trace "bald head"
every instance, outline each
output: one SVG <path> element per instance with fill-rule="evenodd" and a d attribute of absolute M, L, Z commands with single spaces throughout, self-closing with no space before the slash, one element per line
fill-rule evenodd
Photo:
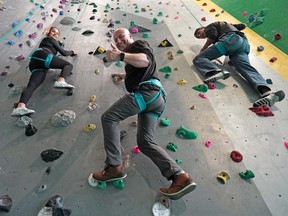
<path fill-rule="evenodd" d="M 124 28 L 118 28 L 114 33 L 113 37 L 116 45 L 119 50 L 124 51 L 124 52 L 128 50 L 131 45 L 134 41 L 131 34 L 128 29 Z"/>

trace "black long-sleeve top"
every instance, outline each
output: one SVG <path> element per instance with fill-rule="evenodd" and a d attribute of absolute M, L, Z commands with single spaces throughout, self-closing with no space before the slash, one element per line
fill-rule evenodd
<path fill-rule="evenodd" d="M 74 54 L 74 52 L 72 50 L 68 51 L 69 50 L 64 50 L 60 45 L 59 41 L 58 41 L 51 37 L 44 37 L 39 46 L 39 48 L 41 48 L 51 53 L 52 54 L 57 55 L 57 52 L 64 56 L 70 56 Z"/>

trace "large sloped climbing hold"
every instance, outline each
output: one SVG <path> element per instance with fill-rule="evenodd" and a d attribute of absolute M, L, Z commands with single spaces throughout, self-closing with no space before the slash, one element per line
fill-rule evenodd
<path fill-rule="evenodd" d="M 93 34 L 94 34 L 94 32 L 90 30 L 86 30 L 81 34 L 85 36 L 89 36 Z"/>
<path fill-rule="evenodd" d="M 230 153 L 230 157 L 233 161 L 238 163 L 242 161 L 243 159 L 243 158 L 242 154 L 238 151 L 234 151 L 236 150 L 233 151 Z"/>
<path fill-rule="evenodd" d="M 15 124 L 19 127 L 25 127 L 29 125 L 31 122 L 32 124 L 32 119 L 27 116 L 23 116 L 21 117 L 17 120 Z"/>
<path fill-rule="evenodd" d="M 47 149 L 41 152 L 41 157 L 43 161 L 48 162 L 54 162 L 52 161 L 56 160 L 62 156 L 63 152 L 59 150 L 55 149 Z"/>
<path fill-rule="evenodd" d="M 63 25 L 72 25 L 76 22 L 74 18 L 69 17 L 65 17 L 59 22 Z"/>
<path fill-rule="evenodd" d="M 230 178 L 230 176 L 228 172 L 227 171 L 223 171 L 221 172 L 217 175 L 217 179 L 220 183 L 225 184 L 226 184 L 226 183 Z"/>
<path fill-rule="evenodd" d="M 3 195 L 5 196 L 1 196 L 0 199 L 0 211 L 2 211 L 9 212 L 12 206 L 12 199 L 8 196 L 10 195 Z"/>
<path fill-rule="evenodd" d="M 173 45 L 167 40 L 169 39 L 165 39 L 157 46 L 160 47 L 173 47 Z"/>
<path fill-rule="evenodd" d="M 51 121 L 52 126 L 57 127 L 65 127 L 69 125 L 75 120 L 76 116 L 75 112 L 71 110 L 63 110 L 56 113 L 52 116 Z"/>
<path fill-rule="evenodd" d="M 56 216 L 70 216 L 72 212 L 71 209 L 65 208 L 64 205 L 64 199 L 63 197 L 59 195 L 54 195 L 56 196 L 51 197 L 42 209 L 39 211 L 37 216 L 49 216 L 47 215 Z"/>
<path fill-rule="evenodd" d="M 247 170 L 244 172 L 240 172 L 239 175 L 242 179 L 250 179 L 255 177 L 255 175 L 251 170 Z"/>
<path fill-rule="evenodd" d="M 208 91 L 208 86 L 205 84 L 201 84 L 199 85 L 191 87 L 195 90 L 202 92 L 204 92 L 204 93 Z"/>
<path fill-rule="evenodd" d="M 177 135 L 182 138 L 189 139 L 196 139 L 198 137 L 198 133 L 191 130 L 190 130 L 184 126 L 182 125 L 177 129 L 176 134 Z"/>

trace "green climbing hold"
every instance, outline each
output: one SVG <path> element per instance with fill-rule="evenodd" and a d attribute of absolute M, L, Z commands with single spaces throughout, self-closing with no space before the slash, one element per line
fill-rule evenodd
<path fill-rule="evenodd" d="M 113 181 L 113 186 L 115 186 L 117 188 L 122 190 L 125 186 L 124 181 L 122 179 L 118 179 L 118 180 Z"/>
<path fill-rule="evenodd" d="M 117 24 L 121 24 L 121 21 L 120 20 L 116 20 L 115 23 Z"/>
<path fill-rule="evenodd" d="M 158 20 L 155 18 L 153 18 L 153 24 L 158 24 Z"/>
<path fill-rule="evenodd" d="M 166 66 L 164 67 L 159 69 L 160 72 L 169 73 L 173 70 L 172 69 L 170 66 Z"/>
<path fill-rule="evenodd" d="M 205 84 L 201 84 L 197 86 L 195 86 L 191 87 L 195 90 L 202 92 L 204 92 L 204 93 L 208 91 L 208 86 Z"/>
<path fill-rule="evenodd" d="M 176 134 L 181 137 L 187 139 L 196 139 L 198 136 L 197 132 L 192 131 L 185 127 L 185 126 L 182 125 L 177 129 Z"/>
<path fill-rule="evenodd" d="M 143 33 L 142 37 L 145 38 L 149 38 L 150 36 L 150 34 L 148 33 Z"/>
<path fill-rule="evenodd" d="M 171 75 L 171 73 L 166 73 L 164 77 L 164 78 L 168 79 Z"/>
<path fill-rule="evenodd" d="M 185 52 L 183 50 L 179 50 L 178 49 L 177 54 L 183 54 Z"/>
<path fill-rule="evenodd" d="M 104 10 L 104 13 L 108 13 L 110 11 L 108 10 Z"/>
<path fill-rule="evenodd" d="M 135 10 L 135 13 L 139 13 L 139 10 Z"/>
<path fill-rule="evenodd" d="M 97 188 L 100 190 L 105 190 L 107 187 L 107 183 L 104 181 L 98 181 L 97 184 Z"/>
<path fill-rule="evenodd" d="M 127 16 L 126 12 L 124 15 L 123 13 L 123 16 Z"/>
<path fill-rule="evenodd" d="M 177 150 L 177 145 L 171 142 L 169 142 L 166 147 L 166 149 L 176 152 Z"/>
<path fill-rule="evenodd" d="M 122 61 L 118 61 L 114 64 L 118 67 L 120 67 L 124 64 L 123 63 Z"/>
<path fill-rule="evenodd" d="M 181 159 L 177 159 L 175 160 L 178 165 L 181 165 L 182 164 L 182 160 Z"/>
<path fill-rule="evenodd" d="M 169 126 L 170 124 L 170 120 L 166 118 L 162 118 L 160 122 L 161 124 L 161 125 L 165 126 Z"/>
<path fill-rule="evenodd" d="M 239 175 L 242 179 L 250 179 L 255 177 L 254 173 L 250 170 L 246 170 L 246 172 L 240 172 Z"/>
<path fill-rule="evenodd" d="M 134 26 L 135 24 L 134 20 L 133 22 L 132 20 L 130 23 L 130 26 Z"/>
<path fill-rule="evenodd" d="M 164 13 L 160 12 L 159 11 L 158 16 L 163 16 L 163 14 Z"/>

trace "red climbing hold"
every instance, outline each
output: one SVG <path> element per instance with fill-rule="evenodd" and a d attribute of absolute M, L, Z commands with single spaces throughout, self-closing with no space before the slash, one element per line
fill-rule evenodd
<path fill-rule="evenodd" d="M 281 37 L 280 33 L 275 33 L 274 35 L 274 39 L 277 40 L 281 39 Z"/>
<path fill-rule="evenodd" d="M 203 17 L 202 16 L 201 21 L 206 21 L 206 19 L 207 18 Z"/>
<path fill-rule="evenodd" d="M 274 116 L 273 112 L 272 112 L 270 107 L 268 105 L 264 104 L 258 107 L 255 107 L 249 108 L 250 110 L 260 116 L 266 116 L 264 117 L 270 116 Z"/>
<path fill-rule="evenodd" d="M 215 9 L 211 9 L 210 12 L 215 12 L 216 10 Z"/>
<path fill-rule="evenodd" d="M 242 161 L 243 157 L 241 153 L 237 151 L 232 151 L 230 155 L 231 159 L 235 162 L 237 162 L 237 163 Z"/>
<path fill-rule="evenodd" d="M 216 88 L 216 87 L 215 83 L 211 82 L 210 82 L 206 85 L 208 85 L 208 89 L 212 90 Z"/>
<path fill-rule="evenodd" d="M 276 57 L 272 57 L 269 61 L 269 62 L 273 62 L 272 63 L 276 61 L 278 59 Z"/>

